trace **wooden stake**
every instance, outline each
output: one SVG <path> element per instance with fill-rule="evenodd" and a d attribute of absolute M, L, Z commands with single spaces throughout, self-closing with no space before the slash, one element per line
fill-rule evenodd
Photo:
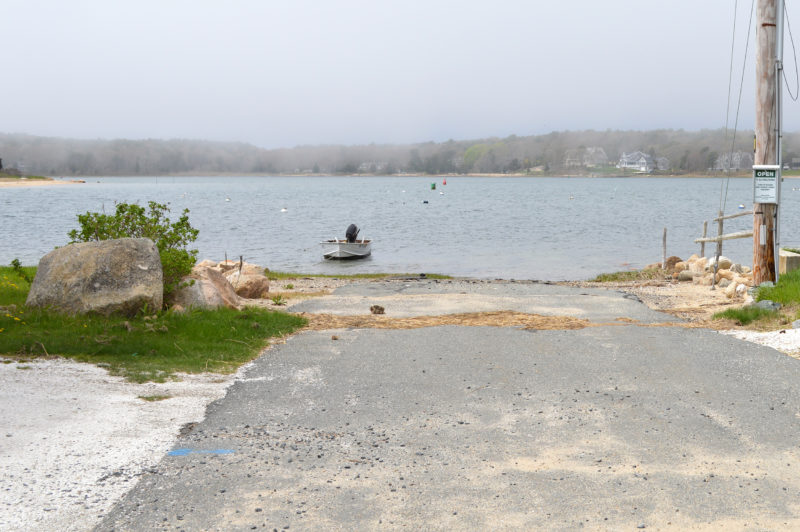
<path fill-rule="evenodd" d="M 775 0 L 758 0 L 757 9 L 756 42 L 756 102 L 755 125 L 756 146 L 754 160 L 755 165 L 764 165 L 777 164 L 776 144 L 777 140 L 776 97 L 776 68 L 775 64 L 777 9 Z M 755 287 L 766 281 L 775 281 L 775 238 L 776 204 L 754 203 L 753 242 L 753 280 Z"/>
<path fill-rule="evenodd" d="M 704 240 L 707 236 L 708 221 L 704 221 L 703 226 L 703 230 L 702 237 Z M 700 253 L 700 257 L 705 257 L 705 241 L 701 241 Z"/>
<path fill-rule="evenodd" d="M 663 230 L 662 245 L 662 270 L 665 270 L 667 266 L 666 264 L 667 254 L 667 229 L 665 226 Z"/>

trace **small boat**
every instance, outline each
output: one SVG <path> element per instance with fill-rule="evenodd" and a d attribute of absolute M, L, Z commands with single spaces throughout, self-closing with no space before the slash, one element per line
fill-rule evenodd
<path fill-rule="evenodd" d="M 371 254 L 371 240 L 362 239 L 358 241 L 357 237 L 360 230 L 355 224 L 351 224 L 348 228 L 344 239 L 333 239 L 324 241 L 319 244 L 323 246 L 323 255 L 325 259 L 355 259 L 367 257 Z"/>

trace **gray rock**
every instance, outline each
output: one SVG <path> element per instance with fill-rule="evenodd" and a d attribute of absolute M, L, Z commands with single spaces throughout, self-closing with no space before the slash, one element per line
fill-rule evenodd
<path fill-rule="evenodd" d="M 795 329 L 800 329 L 800 320 L 796 320 L 792 322 L 792 328 Z"/>
<path fill-rule="evenodd" d="M 774 302 L 770 300 L 763 300 L 755 303 L 753 306 L 767 310 L 773 310 L 775 311 L 780 310 L 782 304 Z"/>
<path fill-rule="evenodd" d="M 55 310 L 66 313 L 83 314 L 92 312 L 104 315 L 118 314 L 133 316 L 146 307 L 151 310 L 160 310 L 163 302 L 163 276 L 159 253 L 153 241 L 143 238 L 135 239 L 126 238 L 120 239 L 71 244 L 48 253 L 39 262 L 37 273 L 25 304 L 32 307 L 50 307 Z"/>
<path fill-rule="evenodd" d="M 693 272 L 688 270 L 685 270 L 678 273 L 678 278 L 677 276 L 678 281 L 692 281 L 694 277 Z"/>
<path fill-rule="evenodd" d="M 727 279 L 724 278 L 719 281 L 718 285 L 720 288 L 724 288 L 728 287 L 731 283 L 732 282 Z"/>
<path fill-rule="evenodd" d="M 211 268 L 195 268 L 189 276 L 182 279 L 187 285 L 178 289 L 171 294 L 169 304 L 177 305 L 185 309 L 196 308 L 203 308 L 212 309 L 224 306 L 237 309 L 241 308 L 241 303 L 232 286 L 218 270 Z"/>

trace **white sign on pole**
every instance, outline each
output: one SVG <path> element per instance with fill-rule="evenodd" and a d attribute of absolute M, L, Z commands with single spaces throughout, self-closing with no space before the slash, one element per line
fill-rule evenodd
<path fill-rule="evenodd" d="M 777 165 L 753 165 L 753 182 L 754 190 L 753 199 L 754 203 L 767 203 L 778 204 L 778 184 L 780 177 L 780 167 Z"/>

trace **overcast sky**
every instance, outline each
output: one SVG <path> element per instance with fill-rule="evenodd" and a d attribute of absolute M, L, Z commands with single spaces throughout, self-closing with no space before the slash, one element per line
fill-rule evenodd
<path fill-rule="evenodd" d="M 554 130 L 683 128 L 689 130 L 725 127 L 735 0 L 453 0 L 223 0 L 2 0 L 3 42 L 0 61 L 3 77 L 0 105 L 0 131 L 83 138 L 188 138 L 247 142 L 269 148 L 311 144 L 397 143 L 546 133 Z M 733 122 L 751 2 L 739 0 L 736 39 Z M 751 38 L 739 126 L 753 127 L 753 43 Z M 800 130 L 800 108 L 786 97 L 785 129 Z M 792 88 L 795 80 L 793 52 L 787 39 L 785 63 Z"/>

